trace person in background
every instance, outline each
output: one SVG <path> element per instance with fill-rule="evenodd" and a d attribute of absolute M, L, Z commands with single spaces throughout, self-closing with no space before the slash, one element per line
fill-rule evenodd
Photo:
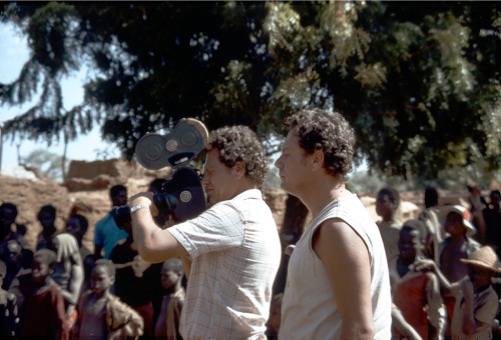
<path fill-rule="evenodd" d="M 64 298 L 61 289 L 50 277 L 57 257 L 53 251 L 48 249 L 40 249 L 34 253 L 31 275 L 31 282 L 30 289 L 26 291 L 24 307 L 20 320 L 20 337 L 34 336 L 48 338 L 65 340 L 69 339 L 69 325 L 66 316 L 64 302 Z"/>
<path fill-rule="evenodd" d="M 279 338 L 288 339 L 389 339 L 391 335 L 391 313 L 392 305 L 388 266 L 383 242 L 377 226 L 359 198 L 346 189 L 347 174 L 352 170 L 355 141 L 355 131 L 341 114 L 322 109 L 302 110 L 288 118 L 289 131 L 282 148 L 282 153 L 275 163 L 280 175 L 282 188 L 290 194 L 296 196 L 305 204 L 312 216 L 311 221 L 298 241 L 289 261 L 287 281 L 283 299 Z"/>
<path fill-rule="evenodd" d="M 128 233 L 123 229 L 118 227 L 109 211 L 103 218 L 96 223 L 94 237 L 94 255 L 96 259 L 101 257 L 108 259 L 114 246 L 116 245 L 119 240 L 127 239 Z M 109 196 L 112 204 L 112 208 L 122 206 L 127 204 L 127 188 L 123 185 L 114 185 L 109 190 Z"/>
<path fill-rule="evenodd" d="M 6 273 L 3 279 L 2 289 L 9 290 L 11 285 L 13 281 L 16 277 L 23 269 L 23 248 L 21 243 L 17 239 L 13 239 L 5 243 L 1 253 L 1 259 L 5 263 L 6 267 Z"/>
<path fill-rule="evenodd" d="M 426 187 L 424 194 L 424 203 L 425 209 L 419 213 L 418 219 L 426 225 L 427 229 L 427 233 L 425 237 L 426 242 L 423 251 L 424 255 L 429 258 L 434 259 L 437 264 L 439 262 L 440 246 L 445 236 L 445 231 L 440 220 L 441 213 L 439 203 L 439 194 L 435 187 Z"/>
<path fill-rule="evenodd" d="M 140 315 L 133 309 L 111 293 L 110 289 L 114 282 L 115 276 L 115 268 L 113 264 L 110 260 L 102 259 L 98 259 L 92 271 L 90 285 L 91 289 L 84 294 L 79 301 L 78 308 L 78 319 L 72 331 L 72 339 L 104 339 L 131 338 L 136 339 L 143 334 L 143 321 Z"/>
<path fill-rule="evenodd" d="M 401 221 L 397 220 L 396 216 L 400 203 L 400 196 L 397 190 L 391 187 L 386 187 L 379 190 L 376 200 L 376 212 L 382 219 L 376 222 L 382 237 L 386 253 L 387 260 L 391 261 L 398 256 L 398 242 L 400 229 L 402 225 Z"/>
<path fill-rule="evenodd" d="M 16 219 L 18 214 L 17 206 L 13 203 L 5 202 L 0 205 L 0 245 L 4 244 L 7 241 L 14 239 L 18 240 L 24 246 L 23 238 L 27 231 L 26 226 L 22 224 L 16 223 Z"/>
<path fill-rule="evenodd" d="M 459 205 L 452 205 L 450 206 L 444 206 L 442 211 L 445 217 L 444 228 L 449 235 L 444 240 L 441 245 L 438 267 L 450 283 L 461 281 L 468 273 L 466 265 L 459 260 L 465 259 L 482 245 L 472 238 L 476 231 L 476 229 L 470 221 L 471 216 L 468 209 Z M 445 336 L 450 336 L 451 332 L 450 326 L 454 311 L 455 297 L 450 291 L 442 289 L 442 296 L 447 309 L 448 319 Z"/>
<path fill-rule="evenodd" d="M 492 286 L 492 279 L 495 274 L 501 272 L 501 268 L 497 256 L 494 251 L 490 246 L 483 246 L 468 255 L 468 258 L 461 258 L 460 261 L 467 266 L 467 275 L 458 281 L 451 283 L 433 261 L 428 259 L 423 259 L 416 261 L 415 266 L 416 270 L 430 270 L 438 276 L 441 286 L 454 294 L 456 298 L 456 302 L 452 319 L 451 330 L 452 339 L 493 339 L 492 328 L 499 305 L 499 300 L 497 295 Z"/>
<path fill-rule="evenodd" d="M 270 316 L 267 323 L 267 328 L 266 335 L 268 339 L 276 339 L 278 336 L 280 327 L 281 315 L 282 302 L 284 293 L 278 293 L 273 296 L 270 308 Z"/>
<path fill-rule="evenodd" d="M 399 255 L 390 262 L 390 277 L 394 307 L 399 310 L 406 322 L 412 329 L 409 335 L 406 327 L 399 328 L 398 318 L 393 320 L 393 331 L 394 337 L 417 338 L 410 335 L 415 332 L 423 339 L 443 339 L 445 329 L 446 311 L 440 293 L 439 279 L 431 272 L 412 271 L 412 266 L 416 259 L 423 257 L 421 250 L 424 244 L 421 235 L 427 232 L 426 227 L 421 221 L 411 219 L 403 223 L 398 241 Z"/>
<path fill-rule="evenodd" d="M 65 308 L 70 327 L 72 327 L 77 318 L 76 311 L 76 305 L 79 299 L 84 279 L 84 269 L 77 242 L 74 236 L 68 233 L 62 233 L 55 236 L 52 242 L 53 245 L 51 249 L 55 251 L 57 255 L 51 276 L 55 283 L 61 287 L 65 303 Z"/>
<path fill-rule="evenodd" d="M 18 311 L 17 307 L 16 296 L 12 293 L 2 288 L 4 278 L 7 272 L 7 268 L 4 262 L 0 260 L 0 315 L 2 316 L 0 319 L 0 335 L 3 337 L 11 337 L 16 336 L 18 329 Z"/>
<path fill-rule="evenodd" d="M 38 237 L 36 248 L 36 250 L 43 249 L 50 249 L 52 240 L 58 233 L 57 227 L 55 226 L 56 214 L 56 208 L 49 204 L 48 204 L 41 207 L 38 213 L 37 218 L 39 222 L 42 227 L 42 230 Z"/>
<path fill-rule="evenodd" d="M 501 251 L 501 194 L 499 190 L 492 190 L 489 195 L 490 199 L 490 202 L 482 211 L 483 216 L 486 227 L 486 244 L 494 248 L 499 258 Z"/>
<path fill-rule="evenodd" d="M 74 236 L 77 241 L 82 261 L 86 256 L 91 254 L 91 251 L 83 243 L 83 239 L 87 231 L 88 227 L 88 221 L 86 217 L 80 214 L 76 213 L 70 215 L 67 220 L 66 225 L 66 231 L 70 234 Z"/>
<path fill-rule="evenodd" d="M 277 228 L 271 210 L 264 200 L 260 188 L 264 181 L 268 165 L 262 146 L 254 132 L 246 126 L 233 126 L 221 128 L 211 132 L 208 142 L 203 175 L 201 181 L 208 199 L 209 208 L 196 217 L 164 229 L 158 228 L 152 216 L 152 192 L 135 194 L 130 200 L 133 236 L 141 257 L 150 262 L 161 262 L 174 257 L 181 257 L 188 278 L 185 302 L 181 315 L 180 332 L 183 338 L 245 339 L 250 338 L 264 338 L 269 311 L 273 283 L 280 263 L 281 249 Z"/>
<path fill-rule="evenodd" d="M 182 285 L 182 280 L 184 273 L 181 260 L 178 258 L 174 258 L 164 262 L 161 271 L 161 280 L 165 293 L 162 302 L 159 316 L 156 322 L 155 329 L 155 337 L 165 339 L 181 339 L 179 332 L 180 317 L 185 298 L 185 290 Z"/>

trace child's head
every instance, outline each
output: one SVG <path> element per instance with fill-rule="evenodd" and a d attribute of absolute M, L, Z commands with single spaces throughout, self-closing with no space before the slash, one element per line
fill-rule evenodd
<path fill-rule="evenodd" d="M 56 261 L 57 256 L 55 252 L 51 250 L 47 249 L 41 249 L 37 250 L 33 256 L 32 266 L 32 270 L 31 274 L 34 282 L 37 283 L 41 283 L 46 281 L 47 277 L 49 277 L 53 271 L 53 268 Z"/>
<path fill-rule="evenodd" d="M 21 264 L 22 258 L 22 250 L 23 248 L 21 244 L 18 240 L 14 239 L 13 240 L 9 240 L 5 246 L 4 251 L 2 255 L 2 259 L 8 267 L 13 268 L 14 268 Z"/>
<path fill-rule="evenodd" d="M 113 284 L 115 280 L 115 268 L 113 262 L 107 259 L 98 259 L 96 261 L 90 277 L 90 287 L 93 292 L 97 295 L 103 295 Z"/>
<path fill-rule="evenodd" d="M 445 216 L 445 220 L 444 225 L 445 231 L 454 236 L 464 235 L 470 237 L 475 234 L 476 228 L 471 224 L 470 219 L 470 213 L 468 209 L 462 206 L 458 205 L 454 205 L 450 206 L 446 206 L 443 212 Z"/>
<path fill-rule="evenodd" d="M 496 272 L 501 272 L 501 268 L 496 254 L 490 246 L 483 246 L 468 256 L 468 259 L 460 259 L 461 262 L 468 265 L 468 275 L 473 285 L 474 289 L 485 287 L 491 284 L 491 280 Z"/>
<path fill-rule="evenodd" d="M 74 214 L 70 215 L 66 223 L 66 228 L 67 232 L 71 234 L 80 242 L 83 238 L 88 228 L 88 220 L 83 215 L 79 214 Z"/>
<path fill-rule="evenodd" d="M 112 186 L 109 190 L 110 199 L 113 207 L 118 206 L 122 206 L 126 204 L 128 199 L 127 189 L 124 185 L 118 184 L 119 185 Z"/>
<path fill-rule="evenodd" d="M 384 221 L 392 218 L 397 210 L 399 206 L 400 202 L 400 196 L 397 190 L 390 187 L 382 188 L 378 193 L 376 200 L 376 211 L 377 215 L 382 217 Z"/>
<path fill-rule="evenodd" d="M 398 245 L 399 251 L 399 255 L 401 259 L 411 262 L 415 260 L 417 253 L 418 247 L 421 247 L 421 238 L 419 229 L 410 224 L 406 222 L 402 227 L 399 234 Z"/>
<path fill-rule="evenodd" d="M 55 222 L 56 216 L 56 211 L 55 207 L 49 204 L 41 207 L 38 213 L 37 218 L 44 229 L 47 228 L 53 227 Z"/>
<path fill-rule="evenodd" d="M 161 271 L 161 282 L 164 289 L 169 289 L 174 287 L 181 282 L 184 273 L 182 263 L 179 258 L 173 258 L 164 262 Z"/>

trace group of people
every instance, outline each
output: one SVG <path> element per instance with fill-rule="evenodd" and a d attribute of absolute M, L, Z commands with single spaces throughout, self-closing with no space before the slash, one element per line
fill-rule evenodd
<path fill-rule="evenodd" d="M 98 338 L 162 336 L 166 338 L 205 339 L 261 339 L 277 337 L 283 339 L 389 339 L 393 337 L 422 338 L 445 335 L 447 312 L 442 301 L 457 281 L 462 297 L 453 306 L 465 317 L 458 329 L 464 337 L 486 332 L 487 312 L 478 317 L 474 306 L 480 295 L 492 300 L 486 283 L 499 268 L 496 255 L 488 247 L 451 247 L 449 252 L 440 247 L 453 235 L 453 210 L 448 214 L 443 241 L 438 244 L 438 233 L 425 225 L 429 221 L 413 220 L 400 224 L 392 219 L 393 206 L 397 207 L 394 191 L 388 190 L 378 194 L 378 213 L 384 219 L 377 225 L 356 194 L 349 191 L 345 184 L 351 171 L 355 147 L 355 131 L 341 114 L 321 109 L 306 109 L 291 115 L 285 122 L 289 129 L 280 157 L 275 161 L 284 190 L 300 199 L 311 213 L 312 219 L 297 243 L 284 254 L 271 210 L 263 199 L 261 189 L 268 167 L 268 161 L 257 135 L 247 127 L 238 125 L 220 128 L 211 132 L 207 144 L 201 180 L 207 200 L 208 208 L 196 217 L 180 222 L 169 216 L 159 216 L 153 202 L 154 182 L 147 191 L 128 196 L 125 186 L 110 188 L 112 206 L 130 206 L 131 225 L 118 225 L 110 212 L 95 225 L 94 253 L 84 249 L 81 242 L 87 226 L 81 215 L 75 213 L 68 219 L 65 231 L 61 233 L 49 227 L 41 233 L 36 250 L 30 260 L 19 260 L 20 271 L 13 276 L 0 264 L 0 275 L 11 283 L 2 292 L 6 302 L 2 305 L 12 310 L 12 322 L 6 324 L 21 335 L 47 335 L 55 337 L 94 337 Z M 439 258 L 456 267 L 463 263 L 470 267 L 459 280 L 448 279 L 440 263 L 434 262 L 437 249 L 441 250 Z M 283 256 L 290 256 L 284 293 L 273 296 L 273 284 Z M 409 304 L 408 297 L 416 293 L 415 286 L 423 291 L 421 305 Z M 7 231 L 16 233 L 23 229 L 12 222 L 2 235 L 7 241 Z M 9 243 L 19 241 L 9 234 L 4 258 L 12 258 Z M 467 228 L 463 211 L 461 226 Z M 384 207 L 390 206 L 388 219 Z M 465 252 L 454 260 L 457 251 Z"/>
<path fill-rule="evenodd" d="M 429 187 L 425 190 L 424 201 L 425 208 L 416 219 L 401 221 L 397 217 L 400 201 L 399 192 L 391 187 L 385 187 L 378 192 L 376 200 L 376 212 L 381 218 L 377 223 L 385 246 L 390 274 L 393 302 L 393 334 L 395 338 L 403 337 L 411 339 L 443 338 L 462 339 L 488 339 L 499 335 L 499 299 L 501 292 L 492 281 L 501 271 L 498 256 L 501 246 L 497 232 L 501 226 L 501 209 L 498 190 L 493 190 L 490 194 L 490 201 L 484 200 L 485 204 L 481 211 L 483 220 L 479 222 L 489 236 L 485 237 L 478 233 L 472 218 L 472 208 L 459 204 L 439 205 L 439 194 L 435 188 Z"/>

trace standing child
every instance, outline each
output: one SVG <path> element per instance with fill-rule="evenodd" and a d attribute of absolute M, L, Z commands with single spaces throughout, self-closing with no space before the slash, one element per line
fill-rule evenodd
<path fill-rule="evenodd" d="M 467 266 L 459 260 L 465 259 L 482 245 L 471 237 L 476 233 L 476 229 L 470 221 L 471 217 L 468 209 L 459 205 L 443 206 L 443 213 L 445 217 L 444 229 L 450 235 L 444 239 L 441 246 L 438 266 L 447 280 L 452 283 L 457 282 L 467 276 Z M 450 327 L 454 312 L 455 298 L 452 293 L 446 289 L 442 291 L 442 296 L 447 309 L 448 320 L 446 332 L 445 336 L 450 336 L 451 332 Z"/>
<path fill-rule="evenodd" d="M 5 277 L 7 270 L 5 263 L 0 259 L 0 315 L 4 317 L 0 317 L 0 336 L 5 337 L 10 337 L 16 335 L 18 319 L 17 310 L 16 298 L 14 294 L 2 289 L 3 278 Z"/>
<path fill-rule="evenodd" d="M 69 326 L 65 312 L 64 300 L 61 289 L 50 277 L 56 260 L 56 254 L 52 250 L 46 249 L 41 249 L 34 253 L 31 273 L 32 281 L 32 286 L 29 290 L 24 303 L 24 308 L 21 321 L 20 333 L 21 337 L 32 336 L 67 339 L 69 338 Z"/>
<path fill-rule="evenodd" d="M 392 260 L 389 267 L 394 307 L 399 311 L 405 321 L 404 325 L 413 328 L 401 327 L 398 318 L 393 317 L 393 333 L 395 337 L 408 336 L 415 331 L 423 339 L 442 338 L 444 334 L 446 314 L 442 301 L 438 278 L 431 272 L 412 271 L 411 267 L 423 246 L 421 235 L 426 233 L 426 226 L 420 220 L 408 220 L 404 224 L 400 232 L 398 243 L 399 253 L 398 257 Z"/>
<path fill-rule="evenodd" d="M 179 329 L 180 317 L 185 297 L 185 291 L 182 285 L 182 279 L 184 274 L 181 260 L 178 258 L 173 258 L 164 262 L 161 271 L 161 279 L 162 285 L 166 292 L 161 305 L 160 313 L 155 325 L 155 336 L 165 339 L 180 339 Z"/>
<path fill-rule="evenodd" d="M 452 292 L 456 298 L 456 302 L 451 325 L 452 339 L 492 339 L 492 333 L 491 328 L 497 312 L 499 304 L 498 296 L 492 286 L 492 279 L 495 273 L 501 272 L 499 261 L 493 249 L 489 246 L 483 246 L 469 255 L 467 259 L 459 260 L 467 266 L 468 275 L 459 281 L 451 284 L 433 261 L 425 259 L 416 262 L 416 269 L 422 269 L 429 268 L 437 274 L 441 284 Z"/>
<path fill-rule="evenodd" d="M 402 223 L 395 217 L 400 204 L 400 196 L 397 190 L 387 186 L 379 191 L 376 200 L 376 214 L 383 219 L 376 222 L 382 237 L 386 253 L 386 257 L 389 262 L 398 255 L 398 246 L 397 246 L 400 230 Z"/>
<path fill-rule="evenodd" d="M 78 306 L 78 319 L 73 331 L 75 338 L 90 339 L 94 339 L 137 338 L 143 334 L 143 321 L 140 315 L 130 307 L 124 303 L 110 292 L 110 288 L 113 284 L 115 279 L 115 268 L 111 260 L 99 259 L 95 263 L 91 276 L 90 284 L 91 290 L 86 292 L 80 299 Z"/>

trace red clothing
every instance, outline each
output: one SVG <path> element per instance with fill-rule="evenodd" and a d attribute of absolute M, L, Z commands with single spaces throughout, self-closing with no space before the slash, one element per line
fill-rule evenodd
<path fill-rule="evenodd" d="M 39 336 L 55 338 L 60 338 L 64 340 L 69 339 L 69 325 L 66 319 L 65 312 L 64 299 L 62 295 L 61 288 L 54 283 L 50 283 L 46 290 L 38 294 L 34 293 L 26 297 L 23 314 L 21 321 L 21 328 L 20 333 L 21 337 L 28 336 Z"/>
<path fill-rule="evenodd" d="M 420 334 L 423 339 L 428 339 L 428 315 L 423 307 L 427 305 L 426 293 L 426 286 L 429 278 L 426 274 L 422 274 L 401 281 L 395 288 L 393 296 L 394 302 L 400 310 L 406 321 Z"/>

